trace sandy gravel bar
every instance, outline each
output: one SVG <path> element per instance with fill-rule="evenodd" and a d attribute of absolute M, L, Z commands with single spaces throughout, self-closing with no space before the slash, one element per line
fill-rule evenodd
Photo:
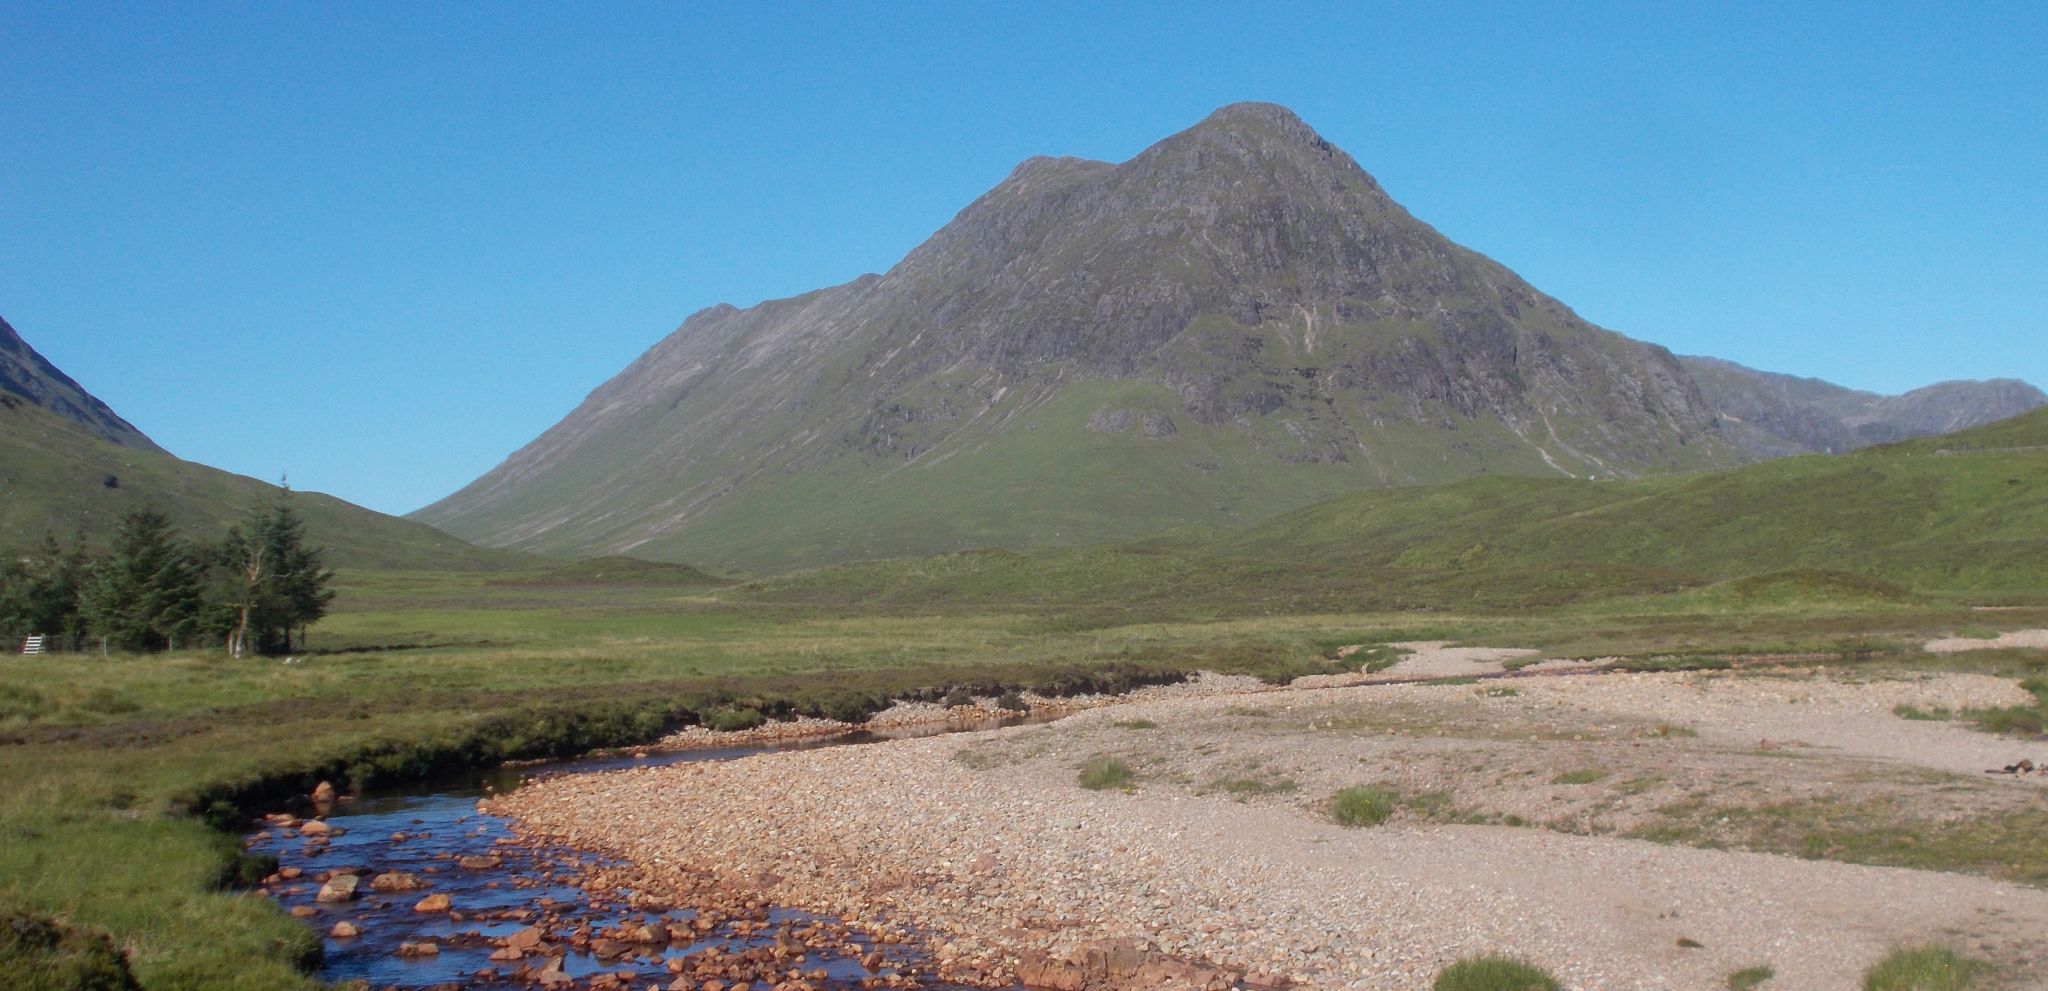
<path fill-rule="evenodd" d="M 1985 639 L 1963 638 L 1945 638 L 1931 641 L 1923 646 L 1926 651 L 1938 654 L 1993 649 L 2030 648 L 2039 649 L 2048 648 L 2048 630 L 2035 629 L 2002 633 L 1998 637 Z"/>
<path fill-rule="evenodd" d="M 1247 708 L 1326 711 L 1473 698 L 1475 687 L 1415 685 L 1168 698 L 1084 712 L 1050 725 L 546 780 L 489 803 L 531 836 L 621 855 L 637 864 L 639 884 L 658 894 L 666 872 L 713 869 L 781 903 L 929 934 L 942 965 L 1003 981 L 1021 950 L 1065 951 L 1100 938 L 1147 938 L 1169 953 L 1316 988 L 1426 989 L 1444 963 L 1477 952 L 1529 957 L 1576 989 L 1722 988 L 1729 972 L 1767 962 L 1778 974 L 1767 988 L 1855 989 L 1869 964 L 1900 943 L 1942 939 L 2010 965 L 2048 967 L 2048 892 L 1966 875 L 1861 866 L 1521 828 L 1394 821 L 1372 829 L 1341 829 L 1318 814 L 1323 779 L 1287 800 L 1245 802 L 1144 780 L 1133 793 L 1081 790 L 1074 769 L 1137 721 L 1159 724 L 1151 745 L 1169 752 L 1207 752 L 1220 719 L 1255 723 Z M 1522 695 L 1485 704 L 1573 707 L 1585 723 L 1680 719 L 1700 735 L 1673 745 L 1713 750 L 1718 735 L 1752 748 L 1760 738 L 1795 742 L 1847 761 L 1971 770 L 2011 757 L 2012 744 L 1945 724 L 1898 720 L 1891 706 L 2007 704 L 2012 683 L 1954 675 L 1864 684 L 1830 678 L 1766 678 L 1685 674 L 1517 680 Z M 1290 744 L 1292 756 L 1341 781 L 1361 741 Z"/>

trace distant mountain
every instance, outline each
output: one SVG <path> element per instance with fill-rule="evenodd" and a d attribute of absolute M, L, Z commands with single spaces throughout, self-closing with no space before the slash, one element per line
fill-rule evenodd
<path fill-rule="evenodd" d="M 167 453 L 31 349 L 4 321 L 0 321 L 0 552 L 20 552 L 38 546 L 46 535 L 67 539 L 81 531 L 92 541 L 106 538 L 125 512 L 145 506 L 161 508 L 197 538 L 212 539 L 275 489 L 268 483 L 179 459 Z M 531 567 L 539 562 L 525 555 L 475 547 L 425 525 L 388 516 L 324 494 L 305 492 L 294 495 L 313 542 L 329 549 L 329 563 L 344 567 L 422 570 L 477 570 Z"/>
<path fill-rule="evenodd" d="M 1346 155 L 1280 106 L 1239 103 L 1117 165 L 1071 158 L 1031 158 L 889 271 L 794 298 L 699 312 L 500 467 L 414 516 L 477 542 L 559 554 L 621 553 L 763 569 L 997 545 L 1018 548 L 1127 538 L 1182 524 L 1240 525 L 1360 487 L 1427 483 L 1485 474 L 1606 477 L 1738 463 L 1744 455 L 1720 437 L 1714 410 L 1668 351 L 1595 327 L 1495 262 L 1453 243 L 1403 209 Z"/>
<path fill-rule="evenodd" d="M 11 396 L 79 424 L 100 439 L 122 446 L 162 453 L 160 447 L 52 364 L 26 342 L 4 318 L 0 318 L 0 396 Z"/>
<path fill-rule="evenodd" d="M 1760 371 L 1720 359 L 1688 356 L 1680 358 L 1708 402 L 1720 412 L 1722 429 L 1727 438 L 1760 457 L 1807 453 L 1838 453 L 1880 443 L 1941 434 L 2002 420 L 2048 404 L 2048 394 L 2022 381 L 2010 379 L 1941 382 L 1894 396 L 1849 389 L 1820 380 Z"/>

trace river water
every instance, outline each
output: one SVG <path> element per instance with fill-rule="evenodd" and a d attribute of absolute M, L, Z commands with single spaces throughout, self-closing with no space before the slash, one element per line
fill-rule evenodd
<path fill-rule="evenodd" d="M 270 822 L 244 839 L 250 852 L 275 855 L 282 870 L 263 885 L 265 892 L 323 933 L 326 954 L 318 976 L 332 982 L 365 982 L 370 988 L 533 988 L 532 974 L 517 975 L 520 964 L 491 961 L 503 938 L 537 923 L 554 933 L 600 934 L 627 924 L 689 928 L 697 912 L 688 905 L 637 911 L 626 896 L 591 896 L 572 882 L 585 869 L 605 864 L 602 859 L 582 852 L 513 842 L 509 820 L 477 811 L 477 800 L 541 776 L 740 758 L 771 750 L 858 744 L 885 738 L 991 728 L 1020 719 L 880 734 L 862 732 L 785 744 L 600 757 L 483 772 L 397 791 L 373 792 L 327 807 L 323 820 L 340 833 L 317 843 Z M 601 958 L 590 951 L 570 951 L 560 965 L 580 989 L 602 975 L 631 975 L 630 987 L 669 986 L 667 963 L 712 949 L 729 954 L 773 947 L 778 933 L 836 923 L 792 910 L 768 907 L 765 928 L 750 921 L 726 922 L 690 940 L 635 946 L 630 954 Z M 859 988 L 866 980 L 923 969 L 924 962 L 902 946 L 877 947 L 857 933 L 810 946 L 802 968 L 820 988 Z M 360 897 L 346 902 L 318 902 L 321 878 L 336 870 L 361 875 Z M 383 893 L 371 891 L 370 878 L 388 872 L 417 874 L 425 888 Z M 454 912 L 418 913 L 414 905 L 430 894 L 449 895 Z M 340 939 L 326 933 L 343 920 L 359 926 L 361 935 Z M 434 943 L 434 956 L 400 955 L 401 945 Z M 464 858 L 496 858 L 497 865 L 461 864 Z M 942 982 L 919 980 L 918 987 L 943 988 Z M 316 812 L 310 805 L 293 811 L 301 817 Z"/>

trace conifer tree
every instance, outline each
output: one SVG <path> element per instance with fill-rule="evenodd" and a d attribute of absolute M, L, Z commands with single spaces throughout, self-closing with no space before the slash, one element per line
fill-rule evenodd
<path fill-rule="evenodd" d="M 79 606 L 88 630 L 108 645 L 130 650 L 161 650 L 189 640 L 199 630 L 204 591 L 202 562 L 178 536 L 169 517 L 158 509 L 144 508 L 127 513 L 120 522 L 109 556 L 94 567 L 79 596 Z"/>
<path fill-rule="evenodd" d="M 241 657 L 248 653 L 276 654 L 291 650 L 294 630 L 299 631 L 302 644 L 304 628 L 322 617 L 334 594 L 329 587 L 334 574 L 322 565 L 323 550 L 305 544 L 305 524 L 293 505 L 291 489 L 281 484 L 276 495 L 253 509 L 246 523 L 231 528 L 219 548 L 218 559 L 223 571 L 216 598 L 225 619 L 227 646 L 230 656 Z"/>

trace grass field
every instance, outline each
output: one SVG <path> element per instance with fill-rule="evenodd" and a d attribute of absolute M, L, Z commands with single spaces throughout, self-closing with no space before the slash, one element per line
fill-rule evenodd
<path fill-rule="evenodd" d="M 1331 670 L 1337 646 L 1433 638 L 1538 648 L 1551 656 L 1624 656 L 1640 668 L 1725 664 L 1727 655 L 1816 653 L 1854 663 L 1950 666 L 2040 678 L 2040 651 L 1933 658 L 1912 648 L 1927 637 L 2048 625 L 2048 452 L 1982 449 L 2031 446 L 2048 435 L 2048 415 L 1964 435 L 1830 459 L 1795 459 L 1719 474 L 1598 483 L 1488 480 L 1345 497 L 1241 533 L 1186 532 L 1126 546 L 1027 554 L 993 551 L 802 572 L 735 585 L 684 567 L 609 560 L 522 571 L 345 571 L 332 615 L 313 629 L 311 654 L 289 663 L 194 654 L 0 659 L 0 908 L 112 935 L 145 988 L 281 988 L 312 985 L 303 968 L 320 941 L 265 900 L 236 892 L 238 847 L 221 826 L 325 778 L 345 787 L 394 782 L 521 757 L 570 755 L 601 745 L 640 742 L 719 710 L 857 717 L 901 696 L 937 697 L 949 687 L 1062 691 L 1115 688 L 1203 669 L 1281 677 Z M 1984 718 L 1983 725 L 2024 732 L 2041 724 L 2039 711 Z"/>

